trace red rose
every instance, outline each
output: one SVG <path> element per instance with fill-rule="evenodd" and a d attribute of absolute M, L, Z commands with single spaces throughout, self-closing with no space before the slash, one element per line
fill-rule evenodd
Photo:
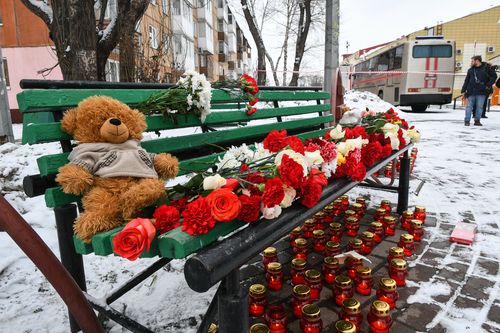
<path fill-rule="evenodd" d="M 249 223 L 256 221 L 259 217 L 260 209 L 260 204 L 261 198 L 257 195 L 246 196 L 248 195 L 240 195 L 239 199 L 241 203 L 241 209 L 239 214 L 237 218 L 242 221 Z"/>
<path fill-rule="evenodd" d="M 311 208 L 315 206 L 321 197 L 322 191 L 322 186 L 310 177 L 307 181 L 303 183 L 302 187 L 300 189 L 300 196 L 301 196 L 300 200 L 301 204 L 309 208 Z"/>
<path fill-rule="evenodd" d="M 286 138 L 287 145 L 291 147 L 290 148 L 296 152 L 303 154 L 304 154 L 304 146 L 301 140 L 296 136 L 290 136 Z"/>
<path fill-rule="evenodd" d="M 215 220 L 212 216 L 210 207 L 206 199 L 206 198 L 200 196 L 195 200 L 187 204 L 186 208 L 183 213 L 183 219 L 182 230 L 186 232 L 191 235 L 196 235 L 205 234 L 212 229 L 215 225 Z"/>
<path fill-rule="evenodd" d="M 263 141 L 264 148 L 268 149 L 271 152 L 277 152 L 287 146 L 287 142 L 286 138 L 287 134 L 286 130 L 282 130 L 280 131 L 276 130 L 272 130 L 266 137 Z"/>
<path fill-rule="evenodd" d="M 265 207 L 273 207 L 281 203 L 284 197 L 284 193 L 283 184 L 282 180 L 278 177 L 267 180 L 265 185 L 265 189 L 262 196 L 262 201 Z"/>
<path fill-rule="evenodd" d="M 208 195 L 206 199 L 210 207 L 212 216 L 216 221 L 221 222 L 229 222 L 235 219 L 238 215 L 241 209 L 241 205 L 237 195 L 233 193 L 230 189 L 221 188 L 215 190 Z"/>
<path fill-rule="evenodd" d="M 153 214 L 155 221 L 154 223 L 156 228 L 159 232 L 160 235 L 180 226 L 180 212 L 176 207 L 163 204 L 160 207 L 156 208 Z"/>
<path fill-rule="evenodd" d="M 382 145 L 377 141 L 375 142 L 371 142 L 364 146 L 363 146 L 361 151 L 362 155 L 362 162 L 368 167 L 372 166 L 377 161 L 381 158 L 382 158 Z"/>
<path fill-rule="evenodd" d="M 152 224 L 150 220 L 142 218 L 137 218 L 132 220 L 125 226 L 123 230 L 117 233 L 112 239 L 113 247 L 113 251 L 118 255 L 132 261 L 136 260 L 144 250 L 149 251 L 151 243 L 155 236 L 156 232 L 154 225 Z"/>
<path fill-rule="evenodd" d="M 284 183 L 294 188 L 298 188 L 302 182 L 304 178 L 304 167 L 291 158 L 285 154 L 282 158 L 280 166 L 277 168 Z"/>

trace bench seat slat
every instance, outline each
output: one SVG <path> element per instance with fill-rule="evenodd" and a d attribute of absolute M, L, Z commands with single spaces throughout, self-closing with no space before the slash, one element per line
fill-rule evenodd
<path fill-rule="evenodd" d="M 214 112 L 208 115 L 205 124 L 209 126 L 229 123 L 234 122 L 245 122 L 253 120 L 272 118 L 280 116 L 288 116 L 299 115 L 318 112 L 325 112 L 330 110 L 330 104 L 322 104 L 318 105 L 310 105 L 294 107 L 272 108 L 259 109 L 256 113 L 251 116 L 247 116 L 243 111 L 236 111 Z M 59 122 L 52 122 L 48 123 L 33 123 L 27 124 L 26 128 L 23 132 L 25 139 L 25 143 L 33 144 L 47 142 L 71 139 L 71 136 L 64 132 L 61 128 Z M 159 115 L 147 116 L 146 120 L 148 127 L 146 131 L 157 131 L 178 128 L 202 126 L 201 122 L 196 115 L 184 115 L 178 116 L 175 123 L 170 119 Z"/>
<path fill-rule="evenodd" d="M 74 107 L 82 100 L 90 96 L 99 95 L 109 96 L 117 99 L 127 104 L 136 104 L 146 100 L 149 96 L 166 90 L 156 89 L 55 89 L 50 89 L 46 90 L 40 89 L 34 89 L 30 90 L 25 90 L 17 95 L 18 103 L 20 112 L 28 112 L 35 109 L 66 108 Z M 288 101 L 311 100 L 318 100 L 327 99 L 331 96 L 328 92 L 302 91 L 260 91 L 257 96 L 260 101 Z M 229 92 L 222 90 L 214 89 L 212 92 L 212 102 L 217 103 L 230 103 L 241 102 L 237 96 L 232 96 Z"/>
<path fill-rule="evenodd" d="M 216 162 L 218 157 L 223 155 L 224 153 L 219 153 L 205 156 L 182 161 L 181 160 L 180 167 L 186 171 L 180 170 L 179 176 L 190 172 L 186 170 L 198 170 L 200 171 L 205 170 Z M 47 207 L 52 208 L 58 207 L 67 204 L 78 201 L 80 197 L 64 193 L 60 187 L 54 187 L 46 190 L 45 195 L 45 200 Z M 324 134 L 325 130 L 322 129 L 298 134 L 297 136 L 303 139 L 318 137 Z M 57 169 L 54 171 L 49 173 L 56 173 Z M 67 163 L 67 158 L 64 163 Z"/>

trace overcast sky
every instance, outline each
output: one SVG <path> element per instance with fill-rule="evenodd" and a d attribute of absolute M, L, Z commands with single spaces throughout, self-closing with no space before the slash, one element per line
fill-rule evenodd
<path fill-rule="evenodd" d="M 339 53 L 342 54 L 346 53 L 346 40 L 350 44 L 349 53 L 365 48 L 394 40 L 402 36 L 422 29 L 427 26 L 434 26 L 439 21 L 445 22 L 487 9 L 500 4 L 500 0 L 340 0 L 340 20 Z M 322 45 L 313 49 L 304 57 L 301 71 L 316 72 L 322 72 L 324 60 L 324 30 L 311 32 L 307 44 Z M 266 47 L 276 60 L 283 38 L 282 28 L 271 20 L 266 23 L 263 36 Z M 253 62 L 256 66 L 257 51 L 247 27 L 244 17 L 240 14 L 235 17 L 252 45 Z M 240 0 L 229 0 L 230 5 L 237 11 L 241 13 L 241 7 Z M 291 46 L 289 58 L 293 59 L 294 48 Z M 288 67 L 290 71 L 292 65 L 290 60 Z"/>

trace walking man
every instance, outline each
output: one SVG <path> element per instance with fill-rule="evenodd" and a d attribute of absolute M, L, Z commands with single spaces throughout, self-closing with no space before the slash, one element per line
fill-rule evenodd
<path fill-rule="evenodd" d="M 473 112 L 475 120 L 474 123 L 475 126 L 482 126 L 480 121 L 486 97 L 487 87 L 491 87 L 494 82 L 494 80 L 489 74 L 484 63 L 483 64 L 481 56 L 475 56 L 471 58 L 471 67 L 468 71 L 461 91 L 467 99 L 467 106 L 465 112 L 465 117 L 464 122 L 465 126 L 470 126 L 471 116 Z"/>

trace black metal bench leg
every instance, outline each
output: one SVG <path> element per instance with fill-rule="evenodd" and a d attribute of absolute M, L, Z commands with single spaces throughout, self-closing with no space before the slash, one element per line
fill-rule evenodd
<path fill-rule="evenodd" d="M 215 316 L 217 312 L 218 300 L 219 295 L 222 289 L 222 284 L 220 284 L 209 306 L 197 331 L 197 333 L 204 333 L 208 332 L 210 326 L 214 321 Z"/>
<path fill-rule="evenodd" d="M 400 214 L 408 208 L 409 189 L 410 169 L 410 160 L 409 156 L 408 151 L 405 151 L 403 156 L 400 161 L 400 172 L 399 176 L 398 197 L 398 201 L 397 212 Z"/>
<path fill-rule="evenodd" d="M 86 291 L 86 286 L 83 262 L 82 256 L 75 251 L 73 240 L 73 225 L 77 215 L 77 207 L 74 203 L 54 208 L 60 254 L 62 264 L 68 271 L 82 291 Z M 73 317 L 69 312 L 69 319 L 71 332 L 74 333 L 81 330 Z"/>
<path fill-rule="evenodd" d="M 249 321 L 248 316 L 248 304 L 246 292 L 241 288 L 240 281 L 240 273 L 238 268 L 227 275 L 221 282 L 223 285 L 218 297 L 218 316 L 219 332 L 222 333 L 247 333 Z"/>

